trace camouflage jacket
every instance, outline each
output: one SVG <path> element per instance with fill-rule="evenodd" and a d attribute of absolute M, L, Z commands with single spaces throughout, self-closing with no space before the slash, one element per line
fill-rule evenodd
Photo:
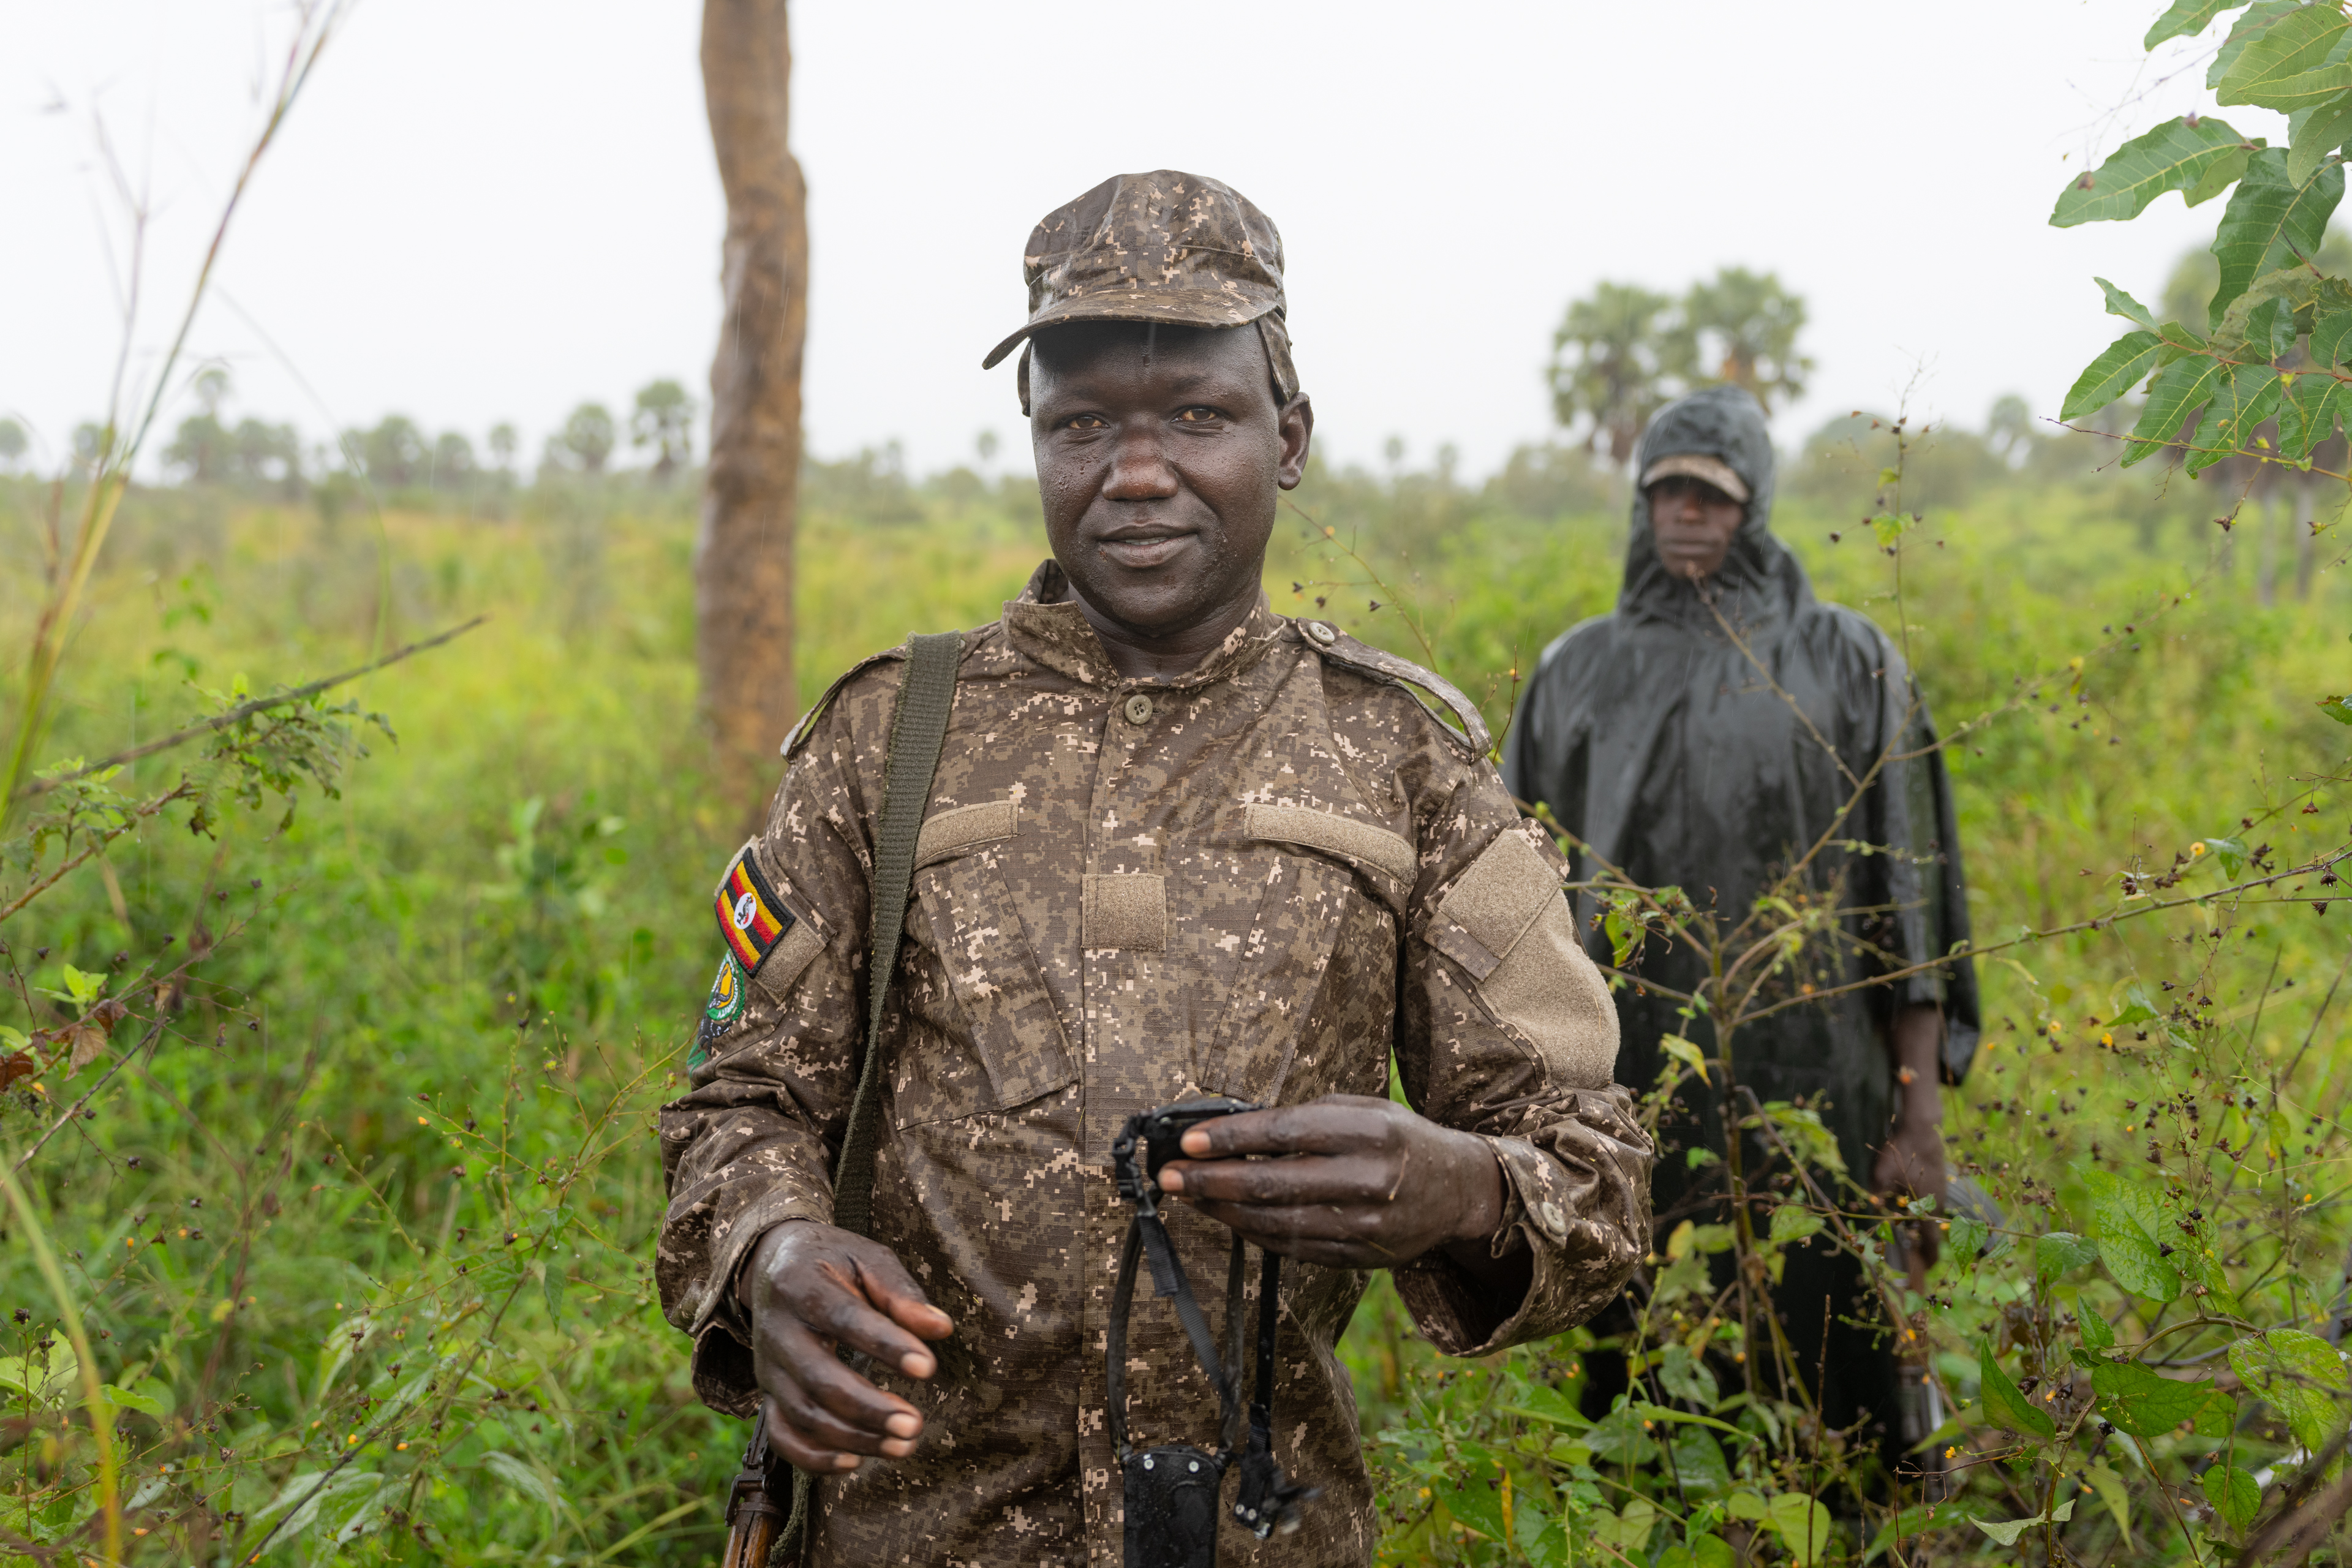
<path fill-rule="evenodd" d="M 1389 1091 L 1391 1052 L 1405 1095 L 1423 1115 L 1489 1139 L 1507 1180 L 1506 1213 L 1492 1247 L 1531 1254 L 1533 1282 L 1521 1300 L 1496 1300 L 1440 1253 L 1395 1274 L 1421 1331 L 1445 1352 L 1475 1355 L 1570 1328 L 1613 1297 L 1647 1247 L 1650 1145 L 1612 1079 L 1616 1016 L 1559 889 L 1562 864 L 1545 834 L 1519 817 L 1488 762 L 1399 683 L 1413 668 L 1315 624 L 1258 611 L 1190 674 L 1162 680 L 1121 678 L 1049 562 L 997 623 L 971 635 L 929 806 L 884 1035 L 887 1089 L 872 1226 L 957 1325 L 929 1384 L 866 1369 L 928 1415 L 917 1453 L 820 1481 L 809 1562 L 1119 1563 L 1122 1492 L 1104 1420 L 1104 1324 L 1128 1210 L 1114 1191 L 1108 1146 L 1129 1113 L 1205 1092 L 1270 1103 Z M 766 825 L 720 885 L 730 948 L 688 1091 L 659 1117 L 670 1200 L 656 1265 L 667 1315 L 694 1338 L 695 1386 L 713 1406 L 748 1415 L 755 1400 L 746 1325 L 730 1283 L 756 1237 L 780 1221 L 831 1218 L 829 1179 L 863 1047 L 873 840 L 903 649 L 853 669 L 795 739 Z M 1291 1477 L 1323 1489 L 1304 1531 L 1261 1543 L 1228 1522 L 1219 1545 L 1227 1563 L 1366 1563 L 1377 1527 L 1349 1384 L 1333 1347 L 1367 1284 L 1361 1272 L 1293 1265 L 1284 1269 L 1274 1448 Z M 1133 1443 L 1217 1446 L 1218 1402 L 1171 1310 L 1144 1286 L 1132 1310 L 1128 1427 Z M 1220 1318 L 1229 1233 L 1180 1203 L 1169 1224 L 1213 1323 Z"/>

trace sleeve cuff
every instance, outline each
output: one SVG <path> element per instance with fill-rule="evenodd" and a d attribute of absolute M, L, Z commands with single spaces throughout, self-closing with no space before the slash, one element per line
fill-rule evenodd
<path fill-rule="evenodd" d="M 737 1298 L 735 1280 L 754 1245 L 769 1229 L 797 1219 L 831 1224 L 831 1205 L 813 1194 L 787 1189 L 761 1195 L 731 1218 L 724 1237 L 713 1246 L 703 1300 L 698 1303 L 686 1330 L 693 1339 L 692 1371 L 696 1391 L 710 1406 L 736 1415 L 748 1414 L 757 1399 L 751 1356 L 751 1326 L 748 1313 Z"/>
<path fill-rule="evenodd" d="M 1649 1246 L 1646 1206 L 1631 1226 L 1586 1215 L 1558 1161 L 1522 1139 L 1489 1137 L 1505 1180 L 1504 1213 L 1489 1246 L 1497 1259 L 1525 1248 L 1532 1259 L 1531 1278 L 1522 1298 L 1499 1320 L 1494 1294 L 1441 1253 L 1432 1266 L 1396 1274 L 1395 1283 L 1419 1330 L 1444 1354 L 1479 1356 L 1562 1331 L 1586 1320 L 1615 1296 Z M 1646 1198 L 1645 1178 L 1638 1185 Z"/>

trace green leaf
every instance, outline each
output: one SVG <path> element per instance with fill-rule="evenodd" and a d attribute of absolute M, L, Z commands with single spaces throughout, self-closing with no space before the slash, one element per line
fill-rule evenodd
<path fill-rule="evenodd" d="M 2210 340 L 2216 351 L 2241 362 L 2274 361 L 2291 351 L 2301 330 L 2295 318 L 2319 282 L 2308 268 L 2297 266 L 2267 274 L 2257 280 L 2231 306 Z"/>
<path fill-rule="evenodd" d="M 2192 1430 L 2199 1436 L 2225 1439 L 2230 1437 L 2235 1429 L 2237 1415 L 2237 1403 L 2229 1394 L 2217 1391 L 2210 1394 L 2191 1418 Z"/>
<path fill-rule="evenodd" d="M 2243 0 L 2176 0 L 2149 29 L 2144 39 L 2144 48 L 2152 50 L 2159 44 L 2172 37 L 2193 36 L 2204 30 L 2220 12 L 2232 7 Z"/>
<path fill-rule="evenodd" d="M 2352 139 L 2352 92 L 2346 92 L 2299 111 L 2292 119 L 2287 172 L 2290 180 L 2298 184 L 2306 184 L 2318 168 L 2321 161 Z"/>
<path fill-rule="evenodd" d="M 1588 1429 L 1593 1425 L 1565 1394 L 1550 1387 L 1532 1384 L 1517 1394 L 1513 1404 L 1504 1407 L 1512 1413 L 1554 1425 L 1578 1429 Z"/>
<path fill-rule="evenodd" d="M 2235 879 L 2243 868 L 2248 854 L 2247 848 L 2242 840 L 2232 837 L 2218 837 L 2198 840 L 2197 844 L 2201 847 L 2201 852 L 2217 859 L 2227 878 Z"/>
<path fill-rule="evenodd" d="M 2218 1464 L 2208 1468 L 2202 1479 L 2202 1489 L 2209 1500 L 2233 1531 L 2242 1535 L 2259 1510 L 2263 1489 L 2251 1474 L 2236 1467 Z"/>
<path fill-rule="evenodd" d="M 2200 179 L 2183 193 L 2184 205 L 2192 208 L 2210 201 L 2232 186 L 2242 178 L 2253 153 L 2265 143 L 2258 138 L 2252 143 L 2232 148 L 2212 162 Z"/>
<path fill-rule="evenodd" d="M 1714 1534 L 1701 1534 L 1685 1542 L 1667 1546 L 1657 1559 L 1654 1568 L 1736 1568 L 1737 1559 L 1729 1545 Z"/>
<path fill-rule="evenodd" d="M 1955 1258 L 1973 1263 L 1984 1251 L 1991 1234 L 1990 1226 L 1972 1214 L 1959 1214 L 1950 1220 L 1948 1234 L 1948 1250 Z"/>
<path fill-rule="evenodd" d="M 2096 1352 L 2112 1348 L 2116 1342 L 2116 1337 L 2112 1327 L 2101 1313 L 2092 1309 L 2084 1309 L 2078 1313 L 2078 1325 L 2085 1346 Z"/>
<path fill-rule="evenodd" d="M 2185 118 L 2170 121 L 2121 145 L 2098 169 L 2071 182 L 2057 199 L 2049 223 L 2054 226 L 2071 226 L 2091 221 L 2121 220 L 2135 217 L 2160 195 L 2174 191 L 2187 192 L 2198 184 L 2218 160 L 2242 147 L 2242 138 L 2226 122 L 2208 117 L 2192 122 Z"/>
<path fill-rule="evenodd" d="M 2086 1472 L 2090 1483 L 2116 1521 L 2120 1538 L 2126 1549 L 2133 1547 L 2128 1491 L 2120 1474 L 2103 1459 L 2091 1463 Z"/>
<path fill-rule="evenodd" d="M 1658 1447 L 1641 1428 L 1645 1411 L 1638 1415 L 1633 1405 L 1614 1411 L 1595 1425 L 1585 1440 L 1591 1444 L 1597 1462 L 1613 1465 L 1644 1466 L 1658 1458 Z"/>
<path fill-rule="evenodd" d="M 121 1408 L 133 1410 L 161 1421 L 168 1411 L 164 1401 L 152 1394 L 126 1390 L 110 1384 L 102 1384 L 101 1394 L 110 1404 Z"/>
<path fill-rule="evenodd" d="M 1800 1205 L 1784 1204 L 1774 1211 L 1770 1221 L 1769 1240 L 1775 1244 L 1783 1244 L 1806 1238 L 1821 1231 L 1825 1224 L 1821 1216 Z"/>
<path fill-rule="evenodd" d="M 1685 1346 L 1679 1343 L 1668 1343 L 1663 1351 L 1656 1374 L 1660 1384 L 1668 1395 L 1706 1409 L 1711 1409 L 1721 1396 L 1712 1372 Z"/>
<path fill-rule="evenodd" d="M 2205 87 L 2217 89 L 2250 46 L 2274 20 L 2301 6 L 2304 0 L 2260 0 L 2233 24 L 2208 69 Z"/>
<path fill-rule="evenodd" d="M 2276 414 L 2284 386 L 2280 374 L 2267 363 L 2237 365 L 2218 392 L 2209 412 L 2211 416 L 2204 425 L 2198 448 L 2188 455 L 2184 466 L 2190 475 L 2198 474 L 2227 456 L 2252 449 L 2257 428 Z M 2273 300 L 2263 309 L 2273 311 L 2279 301 Z"/>
<path fill-rule="evenodd" d="M 1783 1545 L 1801 1568 L 1809 1568 L 1830 1552 L 1835 1539 L 1829 1510 L 1810 1495 L 1791 1492 L 1774 1496 L 1766 1505 L 1765 1522 L 1780 1536 Z"/>
<path fill-rule="evenodd" d="M 512 1488 L 541 1504 L 554 1514 L 560 1508 L 554 1487 L 544 1474 L 519 1457 L 493 1449 L 483 1456 L 483 1467 L 505 1481 Z"/>
<path fill-rule="evenodd" d="M 2352 20 L 2333 4 L 2296 7 L 2279 16 L 2250 38 L 2216 86 L 2217 101 L 2224 106 L 2254 105 L 2287 112 L 2315 106 L 2352 86 L 2352 62 L 2343 58 L 2347 30 Z"/>
<path fill-rule="evenodd" d="M 560 1322 L 562 1304 L 566 1282 L 560 1263 L 551 1264 L 541 1258 L 534 1261 L 532 1271 L 538 1276 L 551 1323 Z"/>
<path fill-rule="evenodd" d="M 2352 308 L 2344 308 L 2333 296 L 2333 291 L 2324 287 L 2315 302 L 2315 318 L 2310 326 L 2309 350 L 2312 364 L 2321 370 L 2335 366 L 2352 354 L 2347 346 L 2352 343 Z"/>
<path fill-rule="evenodd" d="M 2210 1383 L 2179 1381 L 2164 1378 L 2136 1362 L 2105 1363 L 2093 1369 L 2092 1381 L 2102 1415 L 2118 1428 L 2135 1436 L 2152 1437 L 2169 1432 L 2182 1423 L 2193 1420 L 2212 1392 Z"/>
<path fill-rule="evenodd" d="M 2036 1243 L 2036 1277 L 2045 1285 L 2095 1260 L 2098 1254 L 2095 1244 L 2081 1237 L 2067 1232 L 2053 1232 L 2039 1237 Z"/>
<path fill-rule="evenodd" d="M 2110 1275 L 2126 1289 L 2137 1296 L 2163 1302 L 2176 1299 L 2181 1288 L 2179 1271 L 2163 1254 L 2156 1238 L 2162 1224 L 2160 1205 L 2152 1189 L 2103 1170 L 2092 1170 L 2084 1178 L 2092 1198 L 2092 1234 Z"/>
<path fill-rule="evenodd" d="M 2034 1526 L 2070 1521 L 2074 1500 L 2070 1498 L 2047 1514 L 2038 1513 L 2027 1518 L 2004 1521 L 1971 1521 L 1979 1530 L 2003 1547 L 2013 1547 L 2024 1531 Z"/>
<path fill-rule="evenodd" d="M 1668 1034 L 1661 1037 L 1660 1045 L 1668 1056 L 1692 1068 L 1704 1083 L 1708 1081 L 1708 1062 L 1705 1054 L 1697 1045 L 1685 1037 L 1675 1034 Z"/>
<path fill-rule="evenodd" d="M 1481 1464 L 1468 1469 L 1439 1493 L 1456 1521 L 1491 1541 L 1504 1542 L 1508 1539 L 1503 1518 L 1500 1468 Z"/>
<path fill-rule="evenodd" d="M 2279 409 L 2280 447 L 2283 457 L 2297 462 L 2308 456 L 2313 447 L 2333 437 L 2339 419 L 2352 407 L 2352 401 L 2347 401 L 2347 385 L 2325 372 L 2306 371 L 2296 374 L 2284 395 Z"/>
<path fill-rule="evenodd" d="M 2095 277 L 2094 280 L 2103 291 L 2107 313 L 2121 317 L 2151 332 L 2157 331 L 2158 325 L 2151 312 L 2126 291 L 2118 288 L 2104 278 Z"/>
<path fill-rule="evenodd" d="M 2225 210 L 2210 248 L 2220 263 L 2220 283 L 2210 307 L 2216 320 L 2260 276 L 2306 260 L 2315 254 L 2324 237 L 2327 221 L 2340 201 L 2346 181 L 2341 164 L 2330 164 L 2300 186 L 2286 178 L 2284 150 L 2266 149 L 2252 156 Z"/>
<path fill-rule="evenodd" d="M 2352 724 L 2352 696 L 2339 695 L 2320 700 L 2318 706 L 2338 723 Z"/>
<path fill-rule="evenodd" d="M 1684 1490 L 1701 1496 L 1727 1495 L 1732 1487 L 1729 1470 L 1716 1439 L 1702 1428 L 1686 1427 L 1677 1432 L 1669 1447 L 1674 1476 Z"/>
<path fill-rule="evenodd" d="M 2126 982 L 2110 998 L 2116 1012 L 2105 1022 L 2110 1029 L 2128 1027 L 2159 1018 L 2161 1015 L 2140 982 Z"/>
<path fill-rule="evenodd" d="M 2054 1423 L 2049 1414 L 2034 1405 L 2021 1391 L 1997 1360 L 1990 1340 L 1982 1340 L 1979 1346 L 1981 1396 L 1986 1420 L 2003 1429 L 2046 1442 L 2054 1439 Z"/>
<path fill-rule="evenodd" d="M 2269 1404 L 2285 1420 L 2298 1445 L 2315 1452 L 2345 1427 L 2347 1413 L 2341 1397 L 2352 1384 L 2339 1353 L 2325 1341 L 2302 1331 L 2280 1329 L 2236 1342 L 2230 1349 L 2229 1364 L 2247 1388 Z"/>
<path fill-rule="evenodd" d="M 2148 398 L 2133 430 L 2134 440 L 2120 466 L 2130 467 L 2176 441 L 2194 437 L 2195 416 L 2210 399 L 2231 366 L 2209 355 L 2196 354 L 2180 358 L 2159 372 L 2150 388 Z"/>
<path fill-rule="evenodd" d="M 1573 1549 L 1559 1520 L 1546 1517 L 1540 1510 L 1530 1506 L 1515 1508 L 1515 1529 L 1519 1548 L 1531 1568 L 1573 1568 Z M 1727 1561 L 1723 1568 L 1732 1568 Z"/>
<path fill-rule="evenodd" d="M 68 995 L 78 1005 L 86 1009 L 97 1001 L 103 989 L 103 976 L 82 972 L 68 963 L 62 968 Z"/>

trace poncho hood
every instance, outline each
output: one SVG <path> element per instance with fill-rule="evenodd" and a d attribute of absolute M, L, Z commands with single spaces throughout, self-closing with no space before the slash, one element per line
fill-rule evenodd
<path fill-rule="evenodd" d="M 1763 409 L 1746 390 L 1729 384 L 1695 392 L 1671 403 L 1654 418 L 1639 444 L 1633 469 L 1637 480 L 1659 459 L 1680 455 L 1701 455 L 1720 459 L 1743 479 L 1750 492 L 1742 521 L 1719 572 L 1701 585 L 1672 574 L 1657 555 L 1647 490 L 1636 486 L 1619 611 L 1631 619 L 1713 627 L 1717 623 L 1705 597 L 1713 595 L 1726 619 L 1747 631 L 1762 631 L 1792 619 L 1814 601 L 1810 582 L 1801 563 L 1769 531 L 1777 467 Z"/>

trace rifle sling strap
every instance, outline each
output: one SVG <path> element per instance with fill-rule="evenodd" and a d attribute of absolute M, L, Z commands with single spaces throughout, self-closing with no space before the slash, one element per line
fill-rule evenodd
<path fill-rule="evenodd" d="M 869 1235 L 875 1159 L 879 1139 L 882 1030 L 907 915 L 919 837 L 949 723 L 963 644 L 961 632 L 915 636 L 892 722 L 881 812 L 877 820 L 870 897 L 871 924 L 868 1028 L 834 1178 L 835 1226 L 862 1236 Z M 793 1469 L 793 1510 L 778 1543 L 777 1557 L 787 1563 L 800 1559 L 811 1518 L 812 1483 L 807 1473 Z"/>

